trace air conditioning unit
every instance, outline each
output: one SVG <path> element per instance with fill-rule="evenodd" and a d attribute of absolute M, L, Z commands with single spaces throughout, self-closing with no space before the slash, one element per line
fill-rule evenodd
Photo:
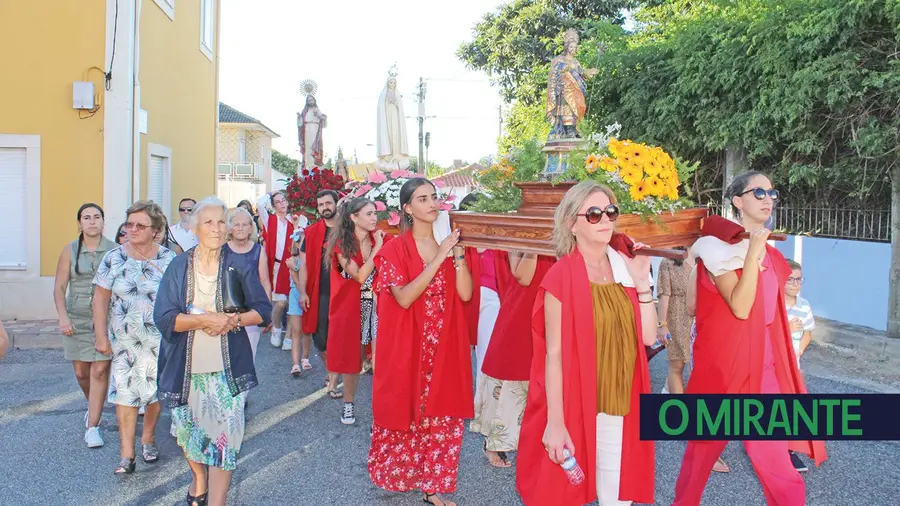
<path fill-rule="evenodd" d="M 234 173 L 235 177 L 241 178 L 250 179 L 254 177 L 255 169 L 253 163 L 235 163 L 234 166 Z"/>
<path fill-rule="evenodd" d="M 228 163 L 220 163 L 222 164 L 217 164 L 216 168 L 216 172 L 217 176 L 232 176 L 232 164 Z"/>

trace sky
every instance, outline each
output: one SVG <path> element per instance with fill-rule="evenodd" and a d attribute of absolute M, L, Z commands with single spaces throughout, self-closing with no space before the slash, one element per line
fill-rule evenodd
<path fill-rule="evenodd" d="M 309 78 L 318 84 L 317 103 L 329 122 L 322 135 L 327 158 L 336 156 L 339 146 L 352 163 L 354 150 L 360 163 L 375 162 L 377 100 L 394 62 L 398 68 L 398 87 L 403 96 L 410 156 L 418 155 L 417 105 L 415 97 L 419 77 L 427 79 L 426 114 L 425 131 L 432 133 L 428 159 L 446 167 L 458 159 L 471 162 L 495 153 L 499 126 L 498 108 L 502 103 L 497 87 L 492 87 L 486 74 L 467 70 L 455 53 L 460 44 L 471 39 L 473 25 L 503 2 L 499 0 L 455 0 L 451 2 L 423 2 L 419 0 L 344 1 L 250 0 L 221 0 L 220 38 L 220 100 L 244 113 L 253 116 L 281 136 L 273 141 L 274 148 L 299 160 L 296 117 L 306 100 L 299 90 L 301 82 Z"/>

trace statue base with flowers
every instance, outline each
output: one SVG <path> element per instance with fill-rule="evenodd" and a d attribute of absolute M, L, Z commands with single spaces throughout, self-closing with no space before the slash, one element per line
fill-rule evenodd
<path fill-rule="evenodd" d="M 618 125 L 613 125 L 603 134 L 597 134 L 564 153 L 567 163 L 557 171 L 533 176 L 534 170 L 524 171 L 532 176 L 531 181 L 509 181 L 516 172 L 515 161 L 505 160 L 482 175 L 483 181 L 490 181 L 504 197 L 505 187 L 511 185 L 518 189 L 517 207 L 510 209 L 498 207 L 495 200 L 486 209 L 492 212 L 455 211 L 450 213 L 453 227 L 461 229 L 461 244 L 481 248 L 528 252 L 551 256 L 556 252 L 551 241 L 555 210 L 567 191 L 579 181 L 594 180 L 611 188 L 616 195 L 621 214 L 616 223 L 617 230 L 656 249 L 691 245 L 699 236 L 703 219 L 709 214 L 707 208 L 695 208 L 687 195 L 681 192 L 681 182 L 687 179 L 697 167 L 673 158 L 661 148 L 617 138 L 619 131 Z M 490 194 L 493 188 L 487 186 L 484 192 Z M 550 182 L 534 181 L 550 177 Z"/>

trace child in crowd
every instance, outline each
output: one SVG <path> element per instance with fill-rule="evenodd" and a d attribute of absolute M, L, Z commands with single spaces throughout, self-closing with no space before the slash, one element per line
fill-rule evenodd
<path fill-rule="evenodd" d="M 785 288 L 786 307 L 791 328 L 793 345 L 798 364 L 800 358 L 811 341 L 811 332 L 815 327 L 814 316 L 810 305 L 807 300 L 799 296 L 803 281 L 801 265 L 793 260 L 787 260 L 792 272 L 787 282 Z"/>
<path fill-rule="evenodd" d="M 302 371 L 313 369 L 309 359 L 311 335 L 303 335 L 302 330 L 301 317 L 303 313 L 304 305 L 308 305 L 308 300 L 302 300 L 298 286 L 306 286 L 306 271 L 300 269 L 305 257 L 301 250 L 304 238 L 303 228 L 297 227 L 291 238 L 293 242 L 291 256 L 286 263 L 290 270 L 291 279 L 289 300 L 287 312 L 288 322 L 288 328 L 294 345 L 291 350 L 292 354 L 293 364 L 291 375 L 296 377 L 301 375 Z M 302 341 L 302 360 L 301 357 L 301 339 Z"/>
<path fill-rule="evenodd" d="M 787 260 L 792 272 L 786 283 L 785 290 L 785 298 L 787 314 L 790 326 L 793 346 L 798 365 L 800 358 L 811 341 L 811 332 L 815 327 L 813 312 L 808 301 L 799 296 L 803 281 L 802 268 L 800 264 L 792 260 Z M 798 472 L 808 471 L 808 467 L 794 452 L 790 452 L 793 465 Z"/>

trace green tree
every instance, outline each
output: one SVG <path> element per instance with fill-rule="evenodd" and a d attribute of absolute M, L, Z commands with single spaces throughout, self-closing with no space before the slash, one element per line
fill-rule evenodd
<path fill-rule="evenodd" d="M 278 150 L 272 149 L 272 169 L 287 176 L 292 176 L 298 172 L 299 165 L 299 161 L 292 158 L 287 155 L 282 153 Z"/>
<path fill-rule="evenodd" d="M 632 0 L 513 0 L 494 11 L 487 14 L 473 27 L 473 40 L 463 43 L 456 54 L 469 68 L 486 72 L 499 87 L 505 101 L 522 100 L 527 106 L 540 101 L 546 86 L 549 61 L 562 51 L 562 36 L 567 28 L 584 26 L 588 19 L 603 19 L 615 24 L 624 22 L 623 11 L 640 3 Z"/>

